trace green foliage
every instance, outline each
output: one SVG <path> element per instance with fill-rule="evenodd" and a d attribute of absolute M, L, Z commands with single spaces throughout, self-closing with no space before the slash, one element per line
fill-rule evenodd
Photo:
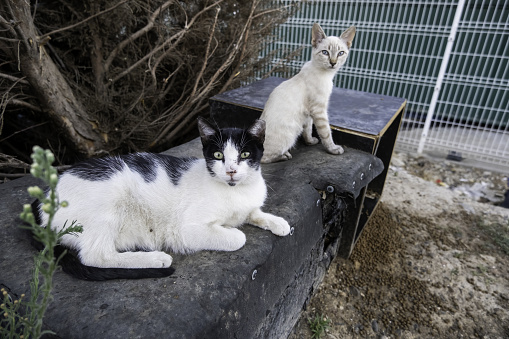
<path fill-rule="evenodd" d="M 325 316 L 316 314 L 314 318 L 309 318 L 308 320 L 308 324 L 312 333 L 313 333 L 311 338 L 315 338 L 317 339 L 321 338 L 322 334 L 330 327 L 330 320 L 325 317 Z"/>
<path fill-rule="evenodd" d="M 35 177 L 42 179 L 49 188 L 49 195 L 45 195 L 42 189 L 36 186 L 28 187 L 28 192 L 31 197 L 39 199 L 42 204 L 42 209 L 49 217 L 47 227 L 40 227 L 36 222 L 31 206 L 27 204 L 23 206 L 23 211 L 19 217 L 30 226 L 21 226 L 31 229 L 35 239 L 44 245 L 44 249 L 36 255 L 30 283 L 30 297 L 26 301 L 23 293 L 19 299 L 13 300 L 6 289 L 2 288 L 3 302 L 0 306 L 1 313 L 0 318 L 0 334 L 2 338 L 39 338 L 48 331 L 42 331 L 43 317 L 48 306 L 52 300 L 52 277 L 58 266 L 58 259 L 54 259 L 54 248 L 63 235 L 82 231 L 82 227 L 73 222 L 70 226 L 59 231 L 51 230 L 51 223 L 56 212 L 61 207 L 67 207 L 67 202 L 59 202 L 58 197 L 55 190 L 58 182 L 57 170 L 51 165 L 54 161 L 54 154 L 35 145 L 31 156 L 33 160 L 30 173 Z"/>
<path fill-rule="evenodd" d="M 495 244 L 499 246 L 502 251 L 507 255 L 509 255 L 509 220 L 505 224 L 501 222 L 488 222 L 484 220 L 480 220 L 478 224 L 482 230 L 486 233 Z"/>

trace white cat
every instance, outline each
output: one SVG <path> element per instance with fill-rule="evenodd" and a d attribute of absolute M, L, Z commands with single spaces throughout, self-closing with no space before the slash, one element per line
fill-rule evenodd
<path fill-rule="evenodd" d="M 291 159 L 289 151 L 294 145 L 298 137 L 302 134 L 305 142 L 310 145 L 317 144 L 319 140 L 312 136 L 312 126 L 314 122 L 321 140 L 328 152 L 334 154 L 341 154 L 345 151 L 341 146 L 335 145 L 332 139 L 327 112 L 329 99 L 333 86 L 332 80 L 339 68 L 346 62 L 356 30 L 353 26 L 344 31 L 339 38 L 334 36 L 327 37 L 319 24 L 315 23 L 312 28 L 312 56 L 311 61 L 306 62 L 299 73 L 292 78 L 282 83 L 274 89 L 265 105 L 261 119 L 266 121 L 266 137 L 264 145 L 264 155 L 261 163 L 267 163 Z"/>
<path fill-rule="evenodd" d="M 172 257 L 163 251 L 186 253 L 203 250 L 236 251 L 245 245 L 246 235 L 236 228 L 245 222 L 270 231 L 279 236 L 289 235 L 290 227 L 285 219 L 260 211 L 268 192 L 260 168 L 265 128 L 265 122 L 259 119 L 247 130 L 232 128 L 219 130 L 200 118 L 198 122 L 205 159 L 187 158 L 178 158 L 167 155 L 143 153 L 89 160 L 73 166 L 60 177 L 57 187 L 57 191 L 60 201 L 68 201 L 68 207 L 59 209 L 52 222 L 52 227 L 59 229 L 75 220 L 83 226 L 83 232 L 77 235 L 65 235 L 60 243 L 65 247 L 75 249 L 82 265 L 103 268 L 162 268 L 171 266 Z M 79 273 L 74 275 L 84 279 L 99 280 L 130 276 L 118 275 L 118 270 L 106 278 Z M 47 225 L 47 215 L 39 211 L 43 226 Z M 77 269 L 69 268 L 72 273 Z"/>

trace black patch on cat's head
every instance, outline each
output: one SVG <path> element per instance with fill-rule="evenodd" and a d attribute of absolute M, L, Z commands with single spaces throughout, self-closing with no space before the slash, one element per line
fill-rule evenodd
<path fill-rule="evenodd" d="M 265 139 L 265 135 L 266 125 L 265 121 L 260 119 L 257 119 L 248 129 L 247 131 L 251 136 L 254 140 L 255 139 L 262 144 L 262 148 Z"/>
<path fill-rule="evenodd" d="M 256 120 L 248 129 L 232 128 L 224 128 L 220 129 L 215 127 L 203 118 L 199 118 L 198 123 L 203 149 L 203 154 L 206 161 L 208 171 L 212 176 L 216 176 L 212 169 L 216 161 L 224 161 L 224 159 L 219 160 L 214 157 L 214 152 L 223 152 L 227 142 L 230 140 L 236 147 L 239 151 L 239 162 L 246 161 L 251 168 L 259 169 L 261 159 L 263 155 L 263 144 L 265 137 L 265 121 L 261 120 Z M 240 158 L 240 153 L 249 152 L 250 156 L 244 159 Z"/>
<path fill-rule="evenodd" d="M 201 117 L 198 117 L 197 122 L 200 135 L 202 142 L 202 144 L 211 140 L 211 139 L 216 137 L 219 130 L 213 126 L 205 119 Z"/>

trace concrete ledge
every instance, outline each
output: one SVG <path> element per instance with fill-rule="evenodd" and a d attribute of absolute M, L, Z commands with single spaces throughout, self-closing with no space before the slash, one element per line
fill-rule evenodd
<path fill-rule="evenodd" d="M 286 218 L 295 229 L 294 235 L 281 238 L 255 227 L 243 226 L 248 240 L 244 248 L 235 252 L 201 252 L 190 255 L 174 255 L 175 273 L 168 278 L 95 282 L 77 280 L 60 271 L 55 274 L 54 300 L 45 317 L 46 326 L 63 338 L 286 338 L 293 327 L 305 302 L 322 279 L 325 271 L 337 250 L 345 218 L 366 185 L 383 170 L 382 161 L 370 154 L 350 149 L 340 156 L 330 155 L 319 145 L 301 148 L 293 153 L 294 159 L 288 162 L 264 165 L 262 169 L 269 188 L 269 195 L 264 210 Z M 0 284 L 6 286 L 16 295 L 29 293 L 28 281 L 35 252 L 25 231 L 18 228 L 22 203 L 31 202 L 25 190 L 36 181 L 28 177 L 0 185 Z M 199 139 L 166 152 L 177 155 L 201 155 Z"/>

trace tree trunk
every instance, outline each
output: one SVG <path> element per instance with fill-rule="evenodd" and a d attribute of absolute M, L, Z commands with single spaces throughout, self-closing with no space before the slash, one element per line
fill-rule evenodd
<path fill-rule="evenodd" d="M 12 43 L 10 52 L 14 60 L 18 60 L 19 70 L 30 84 L 42 107 L 43 114 L 47 114 L 49 119 L 53 121 L 63 132 L 73 148 L 81 154 L 87 157 L 103 152 L 107 144 L 107 134 L 101 132 L 97 122 L 93 121 L 75 96 L 71 88 L 57 67 L 44 48 L 45 41 L 40 41 L 38 36 L 30 10 L 30 2 L 22 0 L 8 0 L 9 10 L 14 23 L 11 32 L 15 31 L 18 42 Z"/>

